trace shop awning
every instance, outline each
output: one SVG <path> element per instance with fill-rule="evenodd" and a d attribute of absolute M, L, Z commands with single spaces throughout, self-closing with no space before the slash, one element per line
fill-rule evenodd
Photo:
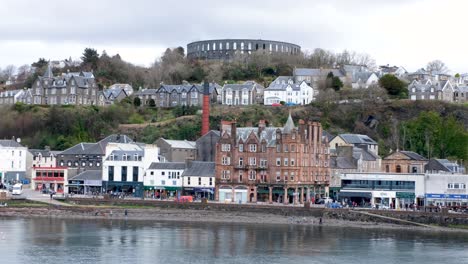
<path fill-rule="evenodd" d="M 342 198 L 345 197 L 357 197 L 368 198 L 372 198 L 372 193 L 368 192 L 350 192 L 342 191 L 338 193 L 338 197 Z"/>
<path fill-rule="evenodd" d="M 410 192 L 396 192 L 396 198 L 400 198 L 413 199 L 415 198 L 415 194 Z"/>

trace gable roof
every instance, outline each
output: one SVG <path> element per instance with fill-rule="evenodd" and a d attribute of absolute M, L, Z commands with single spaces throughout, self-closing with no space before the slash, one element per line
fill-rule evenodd
<path fill-rule="evenodd" d="M 427 160 L 426 158 L 415 152 L 411 151 L 400 151 L 400 153 L 402 153 L 407 156 L 413 160 Z"/>
<path fill-rule="evenodd" d="M 17 142 L 18 141 L 12 140 L 0 140 L 0 146 L 5 147 L 25 147 Z"/>
<path fill-rule="evenodd" d="M 214 177 L 215 175 L 215 164 L 216 163 L 212 162 L 192 161 L 188 168 L 182 173 L 182 176 L 189 176 L 208 177 Z"/>
<path fill-rule="evenodd" d="M 115 134 L 111 134 L 105 138 L 95 143 L 80 143 L 65 150 L 59 153 L 65 155 L 104 155 L 107 144 L 111 142 L 114 143 L 134 143 L 132 139 L 125 135 Z"/>
<path fill-rule="evenodd" d="M 353 158 L 349 157 L 335 156 L 331 156 L 330 159 L 330 167 L 333 169 L 357 169 L 357 165 L 354 161 Z"/>
<path fill-rule="evenodd" d="M 174 85 L 170 85 L 164 84 L 156 91 L 159 93 L 163 92 L 172 93 L 178 93 L 187 92 L 194 86 L 190 84 Z"/>

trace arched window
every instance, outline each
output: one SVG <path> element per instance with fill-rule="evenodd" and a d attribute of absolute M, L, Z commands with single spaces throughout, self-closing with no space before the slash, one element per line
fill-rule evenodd
<path fill-rule="evenodd" d="M 401 173 L 401 167 L 402 166 L 398 165 L 396 167 L 396 173 Z"/>

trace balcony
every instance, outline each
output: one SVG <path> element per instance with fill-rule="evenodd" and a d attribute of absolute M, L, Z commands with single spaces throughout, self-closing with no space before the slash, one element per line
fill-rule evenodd
<path fill-rule="evenodd" d="M 243 165 L 237 164 L 233 166 L 235 167 L 233 168 L 238 169 L 245 169 L 246 167 L 246 165 L 242 164 Z"/>

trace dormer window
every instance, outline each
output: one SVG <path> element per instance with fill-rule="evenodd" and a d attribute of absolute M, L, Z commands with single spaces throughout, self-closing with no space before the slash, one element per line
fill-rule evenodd
<path fill-rule="evenodd" d="M 123 154 L 122 159 L 123 161 L 127 161 L 128 159 L 128 155 L 127 154 Z"/>
<path fill-rule="evenodd" d="M 134 154 L 134 159 L 135 161 L 139 160 L 139 158 L 138 154 Z"/>
<path fill-rule="evenodd" d="M 115 158 L 114 154 L 111 154 L 110 156 L 110 160 L 113 161 Z"/>

